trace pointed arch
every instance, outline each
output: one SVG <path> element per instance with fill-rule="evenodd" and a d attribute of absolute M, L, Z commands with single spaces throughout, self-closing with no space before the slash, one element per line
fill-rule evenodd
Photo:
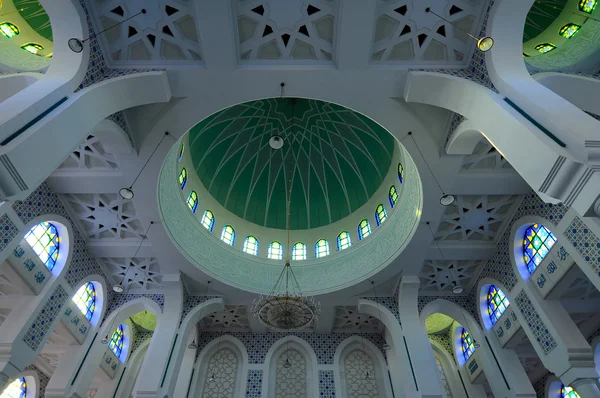
<path fill-rule="evenodd" d="M 377 226 L 380 226 L 387 218 L 387 213 L 383 204 L 379 204 L 376 209 L 375 213 L 375 217 Z"/>
<path fill-rule="evenodd" d="M 369 222 L 367 219 L 363 219 L 359 224 L 357 228 L 358 232 L 359 240 L 362 240 L 367 237 L 371 234 L 371 227 Z"/>
<path fill-rule="evenodd" d="M 274 241 L 269 244 L 267 252 L 267 258 L 275 260 L 282 260 L 283 258 L 283 246 L 278 241 Z"/>
<path fill-rule="evenodd" d="M 233 246 L 235 242 L 235 231 L 231 225 L 227 225 L 223 227 L 220 239 L 227 244 L 231 246 Z"/>
<path fill-rule="evenodd" d="M 292 250 L 292 260 L 296 261 L 305 260 L 306 260 L 307 256 L 307 250 L 306 245 L 302 242 L 298 242 L 293 245 Z"/>
<path fill-rule="evenodd" d="M 324 257 L 329 255 L 330 253 L 329 244 L 327 240 L 325 239 L 319 239 L 315 244 L 315 257 L 318 258 Z"/>

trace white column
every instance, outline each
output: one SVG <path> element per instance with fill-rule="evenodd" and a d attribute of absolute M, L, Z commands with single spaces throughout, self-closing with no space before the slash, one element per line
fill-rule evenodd
<path fill-rule="evenodd" d="M 153 334 L 153 336 L 143 362 L 133 393 L 134 397 L 158 397 L 158 391 L 163 386 L 169 366 L 174 366 L 170 361 L 175 347 L 175 337 L 178 329 L 183 307 L 183 287 L 180 274 L 172 274 L 163 276 L 162 283 L 164 287 L 165 302 L 162 316 L 163 320 L 157 327 Z"/>
<path fill-rule="evenodd" d="M 500 371 L 495 375 L 489 375 L 488 379 L 492 377 L 502 381 L 506 386 L 505 397 L 527 397 L 536 398 L 536 393 L 518 357 L 513 349 L 502 349 L 496 336 L 486 331 L 485 334 L 490 345 L 487 349 L 494 363 L 497 361 L 496 368 Z M 486 341 L 479 343 L 487 345 Z"/>
<path fill-rule="evenodd" d="M 195 362 L 197 350 L 186 348 L 181 364 L 180 371 L 177 377 L 175 388 L 174 397 L 184 397 L 188 390 L 192 376 L 192 372 Z M 186 346 L 193 342 L 198 336 L 193 332 L 187 340 Z"/>

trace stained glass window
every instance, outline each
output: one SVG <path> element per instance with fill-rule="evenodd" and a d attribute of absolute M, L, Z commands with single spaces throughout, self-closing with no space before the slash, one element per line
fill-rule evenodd
<path fill-rule="evenodd" d="M 58 258 L 59 252 L 59 244 L 60 240 L 57 229 L 53 224 L 47 222 L 43 222 L 33 227 L 25 236 L 25 239 L 39 258 L 46 266 L 51 271 L 52 271 Z"/>
<path fill-rule="evenodd" d="M 248 236 L 245 240 L 244 242 L 243 249 L 244 252 L 252 255 L 258 255 L 258 240 L 253 236 Z"/>
<path fill-rule="evenodd" d="M 559 34 L 564 37 L 568 39 L 572 37 L 578 32 L 581 27 L 582 26 L 570 23 L 565 25 L 560 29 Z"/>
<path fill-rule="evenodd" d="M 394 207 L 398 199 L 398 194 L 396 189 L 394 185 L 392 185 L 389 190 L 389 198 L 390 204 L 392 208 Z"/>
<path fill-rule="evenodd" d="M 212 232 L 214 226 L 215 220 L 213 213 L 209 210 L 206 210 L 203 215 L 201 220 L 201 224 L 207 229 Z"/>
<path fill-rule="evenodd" d="M 182 168 L 182 169 L 179 174 L 179 180 L 180 188 L 183 190 L 186 184 L 187 180 L 187 172 L 185 168 Z"/>
<path fill-rule="evenodd" d="M 556 47 L 556 46 L 550 43 L 544 43 L 536 46 L 535 49 L 539 52 L 543 54 L 547 53 L 557 48 Z"/>
<path fill-rule="evenodd" d="M 461 347 L 465 362 L 467 360 L 468 360 L 473 353 L 475 349 L 472 338 L 471 337 L 468 331 L 464 328 L 462 328 L 461 335 Z"/>
<path fill-rule="evenodd" d="M 197 195 L 195 191 L 191 191 L 189 195 L 187 201 L 188 206 L 193 213 L 195 213 L 197 209 L 198 204 L 198 200 Z"/>
<path fill-rule="evenodd" d="M 221 235 L 221 240 L 226 243 L 232 246 L 234 245 L 235 237 L 235 233 L 234 229 L 230 225 L 226 225 L 223 229 Z"/>
<path fill-rule="evenodd" d="M 540 224 L 535 224 L 526 229 L 523 244 L 523 249 L 524 261 L 530 274 L 534 272 L 537 267 L 548 253 L 557 240 L 557 239 L 547 228 Z"/>
<path fill-rule="evenodd" d="M 113 334 L 109 344 L 109 348 L 113 351 L 117 358 L 120 358 L 123 349 L 124 339 L 124 330 L 123 325 L 119 325 Z"/>
<path fill-rule="evenodd" d="M 275 241 L 274 241 L 272 242 L 271 242 L 268 248 L 267 257 L 270 259 L 278 260 L 282 260 L 283 258 L 283 247 L 279 242 Z"/>
<path fill-rule="evenodd" d="M 337 240 L 338 251 L 344 250 L 345 249 L 351 246 L 351 238 L 349 233 L 345 231 L 343 231 L 338 235 Z"/>
<path fill-rule="evenodd" d="M 302 260 L 306 260 L 307 256 L 307 251 L 306 246 L 303 242 L 298 242 L 292 246 L 292 260 L 297 261 Z"/>
<path fill-rule="evenodd" d="M 80 287 L 76 293 L 72 300 L 77 306 L 82 313 L 88 321 L 91 320 L 93 314 L 95 309 L 96 295 L 94 284 L 89 282 Z"/>
<path fill-rule="evenodd" d="M 321 239 L 316 242 L 315 247 L 315 257 L 318 258 L 322 257 L 327 256 L 330 254 L 329 249 L 329 245 L 328 241 L 324 239 Z"/>
<path fill-rule="evenodd" d="M 595 9 L 597 5 L 597 0 L 580 0 L 579 5 L 579 10 L 586 13 L 590 13 L 591 14 Z"/>
<path fill-rule="evenodd" d="M 487 298 L 487 311 L 491 321 L 492 325 L 494 325 L 507 308 L 509 304 L 509 300 L 502 291 L 502 290 L 493 285 L 489 287 Z"/>
<path fill-rule="evenodd" d="M 5 23 L 0 24 L 0 31 L 5 37 L 10 39 L 11 38 L 16 36 L 20 33 L 18 27 L 15 25 L 9 22 L 5 22 Z"/>
<path fill-rule="evenodd" d="M 381 204 L 379 205 L 378 205 L 376 209 L 375 216 L 377 224 L 377 226 L 380 226 L 387 218 L 387 214 L 385 209 L 383 205 Z"/>
<path fill-rule="evenodd" d="M 6 387 L 0 396 L 0 398 L 25 398 L 27 395 L 27 385 L 24 377 L 20 377 L 22 378 L 15 379 L 11 384 Z"/>
<path fill-rule="evenodd" d="M 404 176 L 404 171 L 403 167 L 401 163 L 399 163 L 398 166 L 398 176 L 400 184 L 404 183 L 403 182 Z"/>
<path fill-rule="evenodd" d="M 579 394 L 570 387 L 566 386 L 563 385 L 561 389 L 561 397 L 564 398 L 580 398 Z"/>
<path fill-rule="evenodd" d="M 366 219 L 364 219 L 359 223 L 358 228 L 358 232 L 359 240 L 361 240 L 365 238 L 371 234 L 371 229 L 369 221 Z"/>
<path fill-rule="evenodd" d="M 181 161 L 184 151 L 184 145 L 183 142 L 180 148 L 178 159 L 178 162 Z"/>
<path fill-rule="evenodd" d="M 42 55 L 38 53 L 43 50 L 43 46 L 40 45 L 35 43 L 29 43 L 22 46 L 20 47 L 26 51 L 30 52 L 31 54 L 38 55 Z"/>

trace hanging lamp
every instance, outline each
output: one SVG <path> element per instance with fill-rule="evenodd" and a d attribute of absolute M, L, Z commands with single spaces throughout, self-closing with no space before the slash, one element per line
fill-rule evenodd
<path fill-rule="evenodd" d="M 477 37 L 473 35 L 467 31 L 456 25 L 440 15 L 431 10 L 432 9 L 428 7 L 424 10 L 428 13 L 430 13 L 438 17 L 461 31 L 467 35 L 471 38 L 477 41 L 477 47 L 480 51 L 485 52 L 489 51 L 494 45 L 494 41 L 491 37 L 487 36 L 481 37 Z"/>

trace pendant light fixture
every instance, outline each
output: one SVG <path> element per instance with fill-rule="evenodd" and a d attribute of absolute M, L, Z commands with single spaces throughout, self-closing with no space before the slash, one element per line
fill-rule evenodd
<path fill-rule="evenodd" d="M 124 23 L 141 14 L 146 14 L 146 9 L 142 9 L 141 11 L 134 15 L 126 19 L 107 28 L 98 33 L 94 33 L 86 39 L 81 40 L 76 38 L 72 38 L 68 40 L 68 45 L 71 50 L 76 53 L 82 52 L 83 48 L 85 42 L 90 40 L 91 38 L 96 37 L 107 31 Z"/>
<path fill-rule="evenodd" d="M 463 325 L 467 325 L 466 324 L 466 317 L 464 314 L 462 306 L 458 305 L 460 314 L 463 319 Z M 476 340 L 474 336 L 471 336 L 473 341 L 473 347 L 476 348 L 480 348 L 480 345 Z M 462 327 L 466 329 L 465 326 Z"/>
<path fill-rule="evenodd" d="M 114 334 L 114 332 L 111 332 L 114 326 L 114 321 L 117 319 L 122 307 L 122 304 L 118 309 L 115 316 L 111 322 L 111 325 L 109 329 L 108 333 L 112 333 Z M 105 337 L 101 339 L 101 344 L 105 344 L 104 345 L 108 344 L 109 340 L 108 334 Z M 126 296 L 129 291 L 131 287 L 131 282 L 128 286 L 127 291 L 125 294 Z M 129 268 L 128 268 L 125 273 L 123 280 L 124 280 L 126 275 L 129 270 Z M 137 275 L 137 273 L 135 273 L 133 278 L 134 280 Z M 111 338 L 112 338 L 112 334 L 111 334 Z"/>
<path fill-rule="evenodd" d="M 447 274 L 446 278 L 447 278 L 449 283 L 452 287 L 452 292 L 455 294 L 460 294 L 464 292 L 464 288 L 460 285 L 458 284 L 456 280 L 450 280 L 449 276 Z M 426 225 L 427 225 L 429 230 L 432 237 L 432 239 L 435 244 L 442 259 L 442 261 L 446 261 L 446 260 L 440 247 L 431 228 L 429 220 L 428 222 L 427 220 Z"/>
<path fill-rule="evenodd" d="M 471 38 L 477 41 L 477 47 L 480 51 L 485 52 L 489 51 L 494 45 L 494 41 L 490 36 L 485 36 L 480 38 L 475 36 L 458 26 L 448 20 L 440 15 L 432 11 L 430 7 L 428 7 L 424 10 L 428 13 L 430 13 L 438 17 L 461 31 L 467 35 Z"/>
<path fill-rule="evenodd" d="M 215 352 L 215 354 L 219 352 L 221 341 L 223 334 L 223 330 L 226 316 L 224 313 L 223 318 L 223 320 L 221 325 L 221 329 L 218 342 L 217 349 Z M 214 370 L 213 371 L 209 377 L 208 381 L 211 382 L 211 383 L 215 381 L 215 377 Z"/>
<path fill-rule="evenodd" d="M 283 368 L 288 369 L 292 367 L 292 366 L 289 360 L 289 341 L 290 337 L 288 333 L 288 337 L 286 343 L 286 359 L 283 365 Z"/>
<path fill-rule="evenodd" d="M 134 265 L 133 261 L 136 257 L 144 241 L 147 237 L 147 233 L 148 233 L 153 224 L 153 221 L 151 221 L 144 235 L 141 236 L 141 240 L 130 262 L 130 267 L 133 267 Z M 117 293 L 121 293 L 124 291 L 123 282 L 125 278 L 126 273 L 120 283 L 113 285 L 113 290 Z"/>
<path fill-rule="evenodd" d="M 409 130 L 408 134 L 412 139 L 415 145 L 433 178 L 442 194 L 440 198 L 440 204 L 443 206 L 448 206 L 454 203 L 455 199 L 455 196 L 451 194 L 445 193 L 431 169 L 426 159 L 423 155 L 411 132 Z"/>
<path fill-rule="evenodd" d="M 373 290 L 373 293 L 376 300 L 377 300 L 376 303 L 378 311 L 378 318 L 381 323 L 381 317 L 380 304 L 378 300 L 377 299 L 377 295 L 375 287 L 375 283 L 372 279 L 371 282 Z M 386 341 L 383 345 L 382 348 L 386 351 L 390 350 L 391 348 L 391 346 Z"/>
<path fill-rule="evenodd" d="M 165 137 L 170 134 L 166 131 L 164 135 L 161 139 L 149 157 L 146 161 L 141 170 L 140 170 L 130 186 L 128 187 L 124 187 L 119 190 L 119 194 L 122 198 L 126 200 L 130 200 L 134 198 L 133 186 L 157 150 L 163 141 Z"/>
<path fill-rule="evenodd" d="M 193 341 L 188 346 L 189 349 L 196 350 L 198 347 L 196 340 L 202 330 L 200 325 L 200 331 L 198 325 L 196 325 L 195 332 L 196 333 Z M 209 280 L 208 280 L 204 295 L 205 299 L 206 301 L 208 296 L 209 295 L 207 295 L 211 281 Z M 199 316 L 200 322 L 202 322 L 202 314 L 204 309 L 204 305 L 200 311 Z"/>
<path fill-rule="evenodd" d="M 276 133 L 272 134 L 269 140 L 269 145 L 272 149 L 277 150 L 281 149 L 282 148 L 284 144 L 284 140 L 282 136 Z M 283 81 L 281 84 L 280 82 L 281 91 L 280 98 L 283 99 L 284 95 L 284 90 L 285 84 Z"/>

